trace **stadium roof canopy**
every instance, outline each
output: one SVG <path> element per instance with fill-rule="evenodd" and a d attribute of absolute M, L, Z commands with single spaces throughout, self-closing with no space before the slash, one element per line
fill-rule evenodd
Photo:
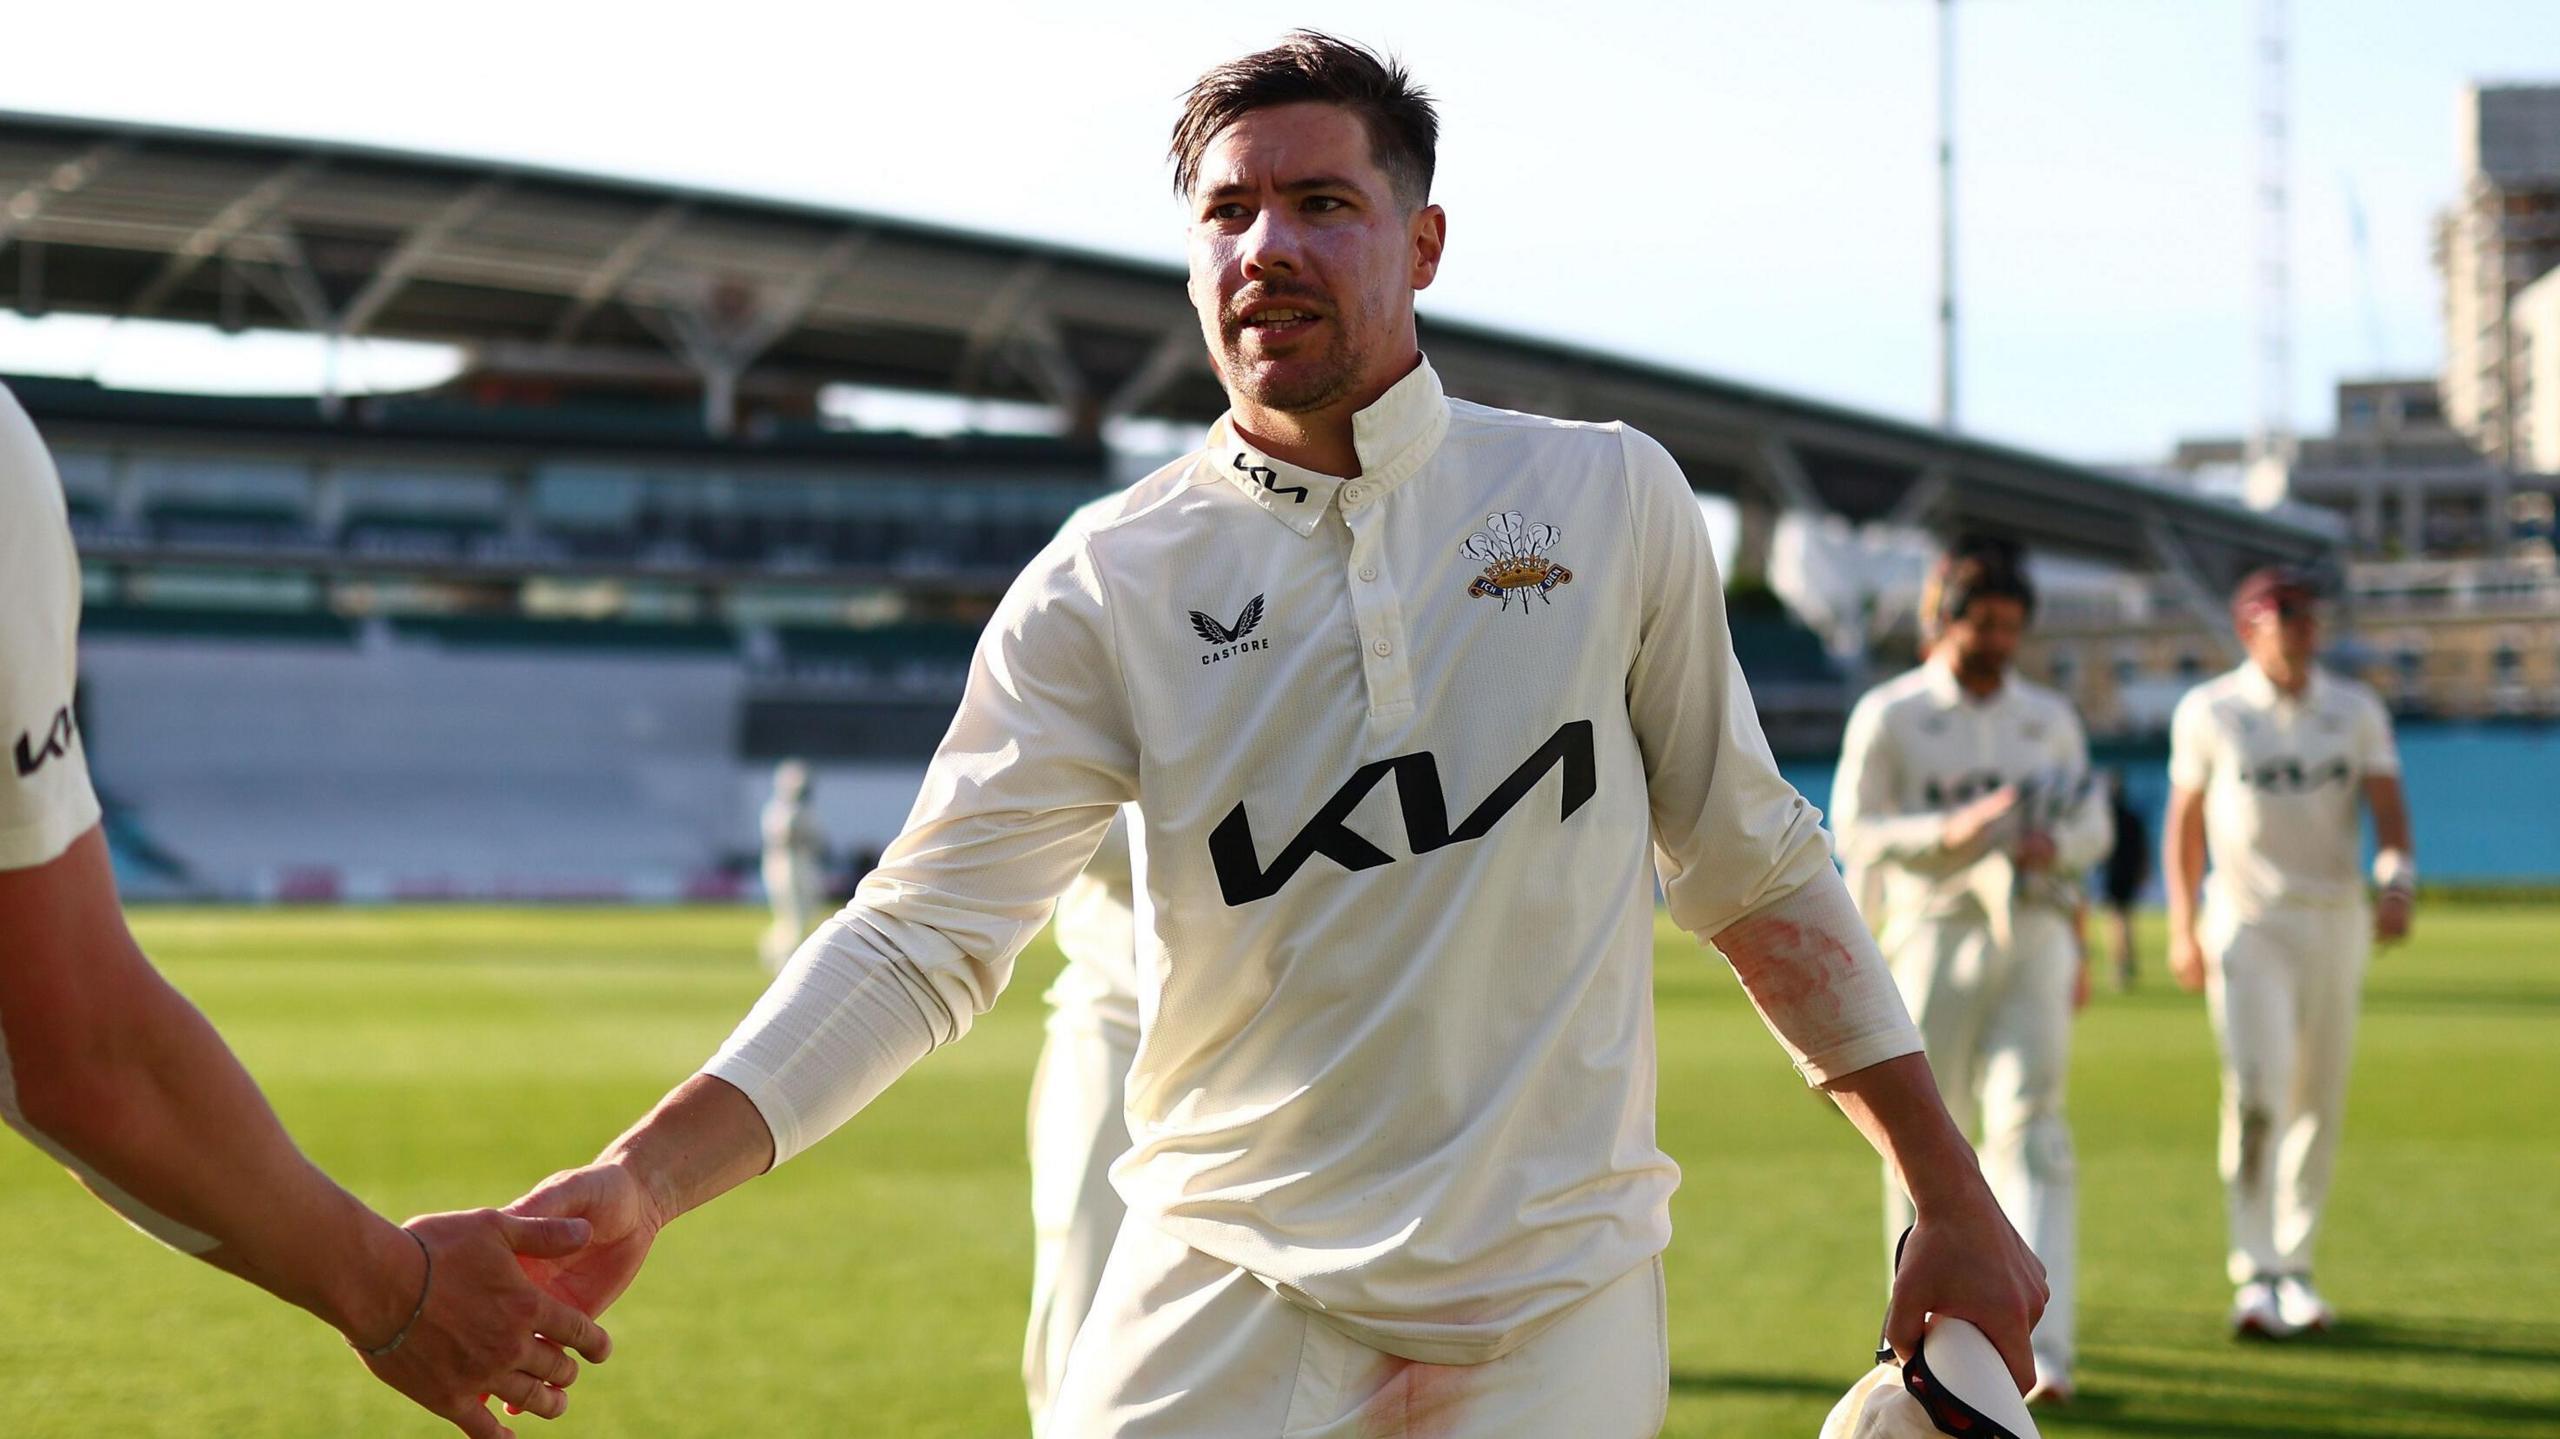
<path fill-rule="evenodd" d="M 741 402 L 808 405 L 821 385 L 844 382 L 1057 405 L 1083 435 L 1118 415 L 1206 422 L 1224 408 L 1176 267 L 834 209 L 455 158 L 101 121 L 0 113 L 0 295 L 23 314 L 60 311 L 439 341 L 466 347 L 479 372 L 700 390 L 709 429 L 723 434 Z M 1487 403 L 1569 416 L 1626 419 L 1665 442 L 1700 489 L 1783 508 L 2009 534 L 2043 550 L 2184 577 L 2199 600 L 2255 563 L 2333 564 L 2341 534 L 2325 517 L 2270 514 L 2032 453 L 1752 386 L 1473 325 L 1426 318 L 1426 346 L 1454 392 Z"/>

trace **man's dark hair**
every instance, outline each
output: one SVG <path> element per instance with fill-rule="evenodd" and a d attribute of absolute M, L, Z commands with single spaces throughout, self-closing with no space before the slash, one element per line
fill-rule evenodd
<path fill-rule="evenodd" d="M 1188 196 L 1196 182 L 1202 153 L 1218 134 L 1252 110 L 1308 101 L 1338 104 L 1353 110 L 1365 125 L 1374 158 L 1406 205 L 1417 208 L 1427 201 L 1434 172 L 1438 126 L 1435 104 L 1398 60 L 1320 32 L 1302 29 L 1291 32 L 1279 45 L 1214 66 L 1190 87 L 1170 144 L 1176 192 Z"/>
<path fill-rule="evenodd" d="M 1939 629 L 1960 619 L 1973 600 L 1986 597 L 2015 599 L 2032 617 L 2036 598 L 2021 545 L 2005 536 L 1967 533 L 1949 545 L 1931 570 L 1923 614 Z"/>

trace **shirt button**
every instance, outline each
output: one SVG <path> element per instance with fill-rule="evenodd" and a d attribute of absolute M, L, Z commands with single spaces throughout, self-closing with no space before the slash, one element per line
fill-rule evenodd
<path fill-rule="evenodd" d="M 1343 500 L 1349 504 L 1356 504 L 1364 498 L 1365 491 L 1360 485 L 1346 486 L 1343 492 Z"/>
<path fill-rule="evenodd" d="M 1385 639 L 1378 639 L 1372 646 L 1374 653 L 1382 657 L 1391 655 L 1393 651 L 1392 643 Z"/>
<path fill-rule="evenodd" d="M 1374 566 L 1367 566 L 1363 565 L 1358 572 L 1359 578 L 1364 581 L 1374 581 L 1378 575 Z"/>

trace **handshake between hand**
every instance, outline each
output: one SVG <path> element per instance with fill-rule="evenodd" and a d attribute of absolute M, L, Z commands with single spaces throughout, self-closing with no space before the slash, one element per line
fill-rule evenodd
<path fill-rule="evenodd" d="M 593 1320 L 630 1285 L 664 1221 L 637 1181 L 618 1165 L 602 1164 L 556 1174 L 504 1209 L 425 1215 L 406 1226 L 432 1258 L 419 1311 L 390 1354 L 377 1356 L 362 1347 L 384 1343 L 384 1334 L 350 1334 L 375 1376 L 475 1439 L 512 1439 L 512 1433 L 485 1408 L 488 1398 L 501 1399 L 508 1413 L 558 1419 L 568 1406 L 565 1390 L 579 1372 L 570 1350 L 600 1363 L 610 1354 L 610 1338 Z M 378 1325 L 386 1334 L 397 1316 Z"/>

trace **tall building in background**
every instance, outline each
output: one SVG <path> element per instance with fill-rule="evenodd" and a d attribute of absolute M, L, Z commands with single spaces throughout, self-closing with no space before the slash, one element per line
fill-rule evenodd
<path fill-rule="evenodd" d="M 2436 254 L 2445 285 L 2446 358 L 2442 386 L 2446 418 L 2492 460 L 2512 467 L 2531 468 L 2520 450 L 2516 330 L 2513 302 L 2531 283 L 2560 266 L 2560 85 L 2465 87 L 2458 120 L 2461 194 L 2438 221 Z"/>

